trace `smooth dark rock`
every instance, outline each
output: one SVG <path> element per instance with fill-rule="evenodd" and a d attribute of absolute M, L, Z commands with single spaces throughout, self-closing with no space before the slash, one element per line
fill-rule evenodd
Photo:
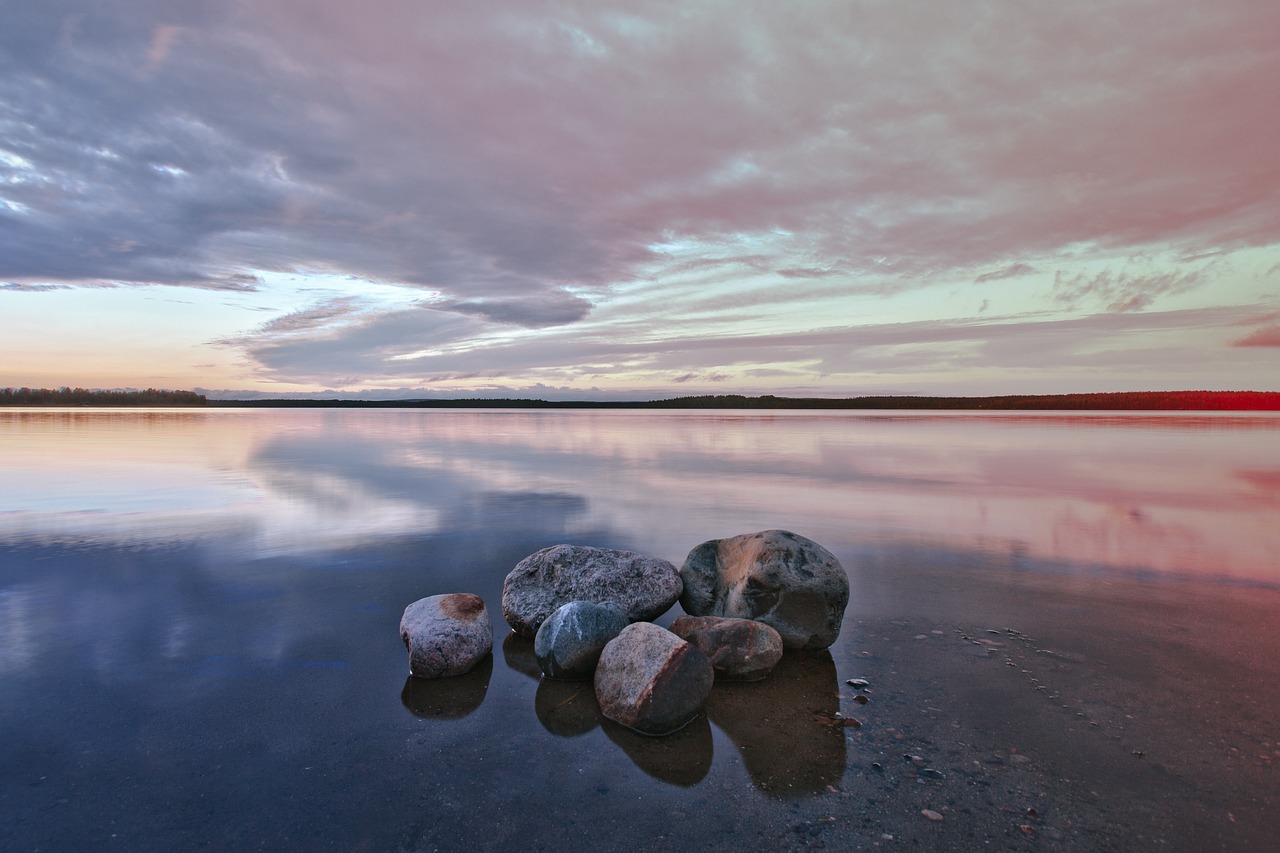
<path fill-rule="evenodd" d="M 471 670 L 492 651 L 492 626 L 483 601 L 479 596 L 466 593 L 433 596 L 416 601 L 407 607 L 400 622 L 401 637 L 409 653 L 411 675 L 421 678 L 434 678 L 459 675 Z"/>
<path fill-rule="evenodd" d="M 661 559 L 632 552 L 575 545 L 557 545 L 539 551 L 520 561 L 504 581 L 502 607 L 505 620 L 517 633 L 532 638 L 545 620 L 560 607 L 572 601 L 611 603 L 620 607 L 630 621 L 649 621 L 666 612 L 679 598 L 683 587 L 680 575 L 673 564 Z"/>
<path fill-rule="evenodd" d="M 601 653 L 608 642 L 616 637 L 630 622 L 626 614 L 616 605 L 574 600 L 560 607 L 539 627 L 534 640 L 534 649 L 541 671 L 548 677 L 566 679 L 584 679 L 592 676 Z"/>
<path fill-rule="evenodd" d="M 848 577 L 840 563 L 829 551 L 811 540 L 788 531 L 770 530 L 702 543 L 690 552 L 680 572 L 685 587 L 680 600 L 686 614 L 756 619 L 773 627 L 781 635 L 785 648 L 817 650 L 829 647 L 838 637 L 850 590 Z"/>
<path fill-rule="evenodd" d="M 777 631 L 767 624 L 756 620 L 706 616 L 686 616 L 675 619 L 670 629 L 675 635 L 697 646 L 709 657 L 718 679 L 753 681 L 764 678 L 771 672 L 783 655 L 783 641 Z"/>
<path fill-rule="evenodd" d="M 695 646 L 682 640 L 667 630 L 651 623 L 640 622 L 630 625 L 606 645 L 597 665 L 594 682 L 597 699 L 605 717 L 645 735 L 664 735 L 678 730 L 695 718 L 703 707 L 714 683 L 714 670 L 706 655 Z"/>

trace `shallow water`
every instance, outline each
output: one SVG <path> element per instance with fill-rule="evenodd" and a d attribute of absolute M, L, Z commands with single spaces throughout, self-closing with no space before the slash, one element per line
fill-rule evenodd
<path fill-rule="evenodd" d="M 1280 418 L 1268 415 L 799 412 L 260 410 L 0 410 L 0 849 L 86 848 L 597 849 L 795 848 L 994 845 L 1004 849 L 1253 849 L 1280 829 L 1280 727 L 1274 722 L 1280 695 Z M 716 686 L 705 716 L 676 736 L 650 740 L 601 720 L 586 686 L 540 681 L 529 643 L 502 634 L 500 583 L 519 558 L 550 544 L 571 542 L 644 551 L 678 563 L 702 540 L 778 526 L 827 545 L 850 571 L 853 597 L 839 641 L 824 655 L 790 657 L 765 683 Z M 429 594 L 464 591 L 483 595 L 499 629 L 493 660 L 468 676 L 436 682 L 410 681 L 396 626 L 405 604 Z M 870 702 L 856 705 L 850 676 L 871 680 Z M 860 719 L 860 729 L 833 724 L 836 713 Z"/>

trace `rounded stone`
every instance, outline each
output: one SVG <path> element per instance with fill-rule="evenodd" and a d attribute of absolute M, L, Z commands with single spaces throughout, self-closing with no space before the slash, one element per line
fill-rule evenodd
<path fill-rule="evenodd" d="M 676 619 L 669 628 L 675 635 L 697 646 L 707 655 L 715 670 L 717 679 L 755 681 L 766 677 L 782 658 L 784 648 L 781 636 L 775 629 L 761 621 L 749 619 L 686 615 Z"/>
<path fill-rule="evenodd" d="M 645 735 L 664 735 L 677 731 L 696 718 L 705 704 L 714 682 L 714 671 L 706 655 L 695 646 L 682 640 L 667 630 L 651 623 L 639 622 L 630 625 L 604 647 L 596 669 L 594 685 L 601 712 L 607 718 Z"/>
<path fill-rule="evenodd" d="M 521 560 L 504 580 L 502 608 L 506 622 L 520 635 L 533 638 L 544 621 L 561 606 L 572 601 L 616 604 L 632 622 L 652 620 L 668 610 L 679 599 L 683 586 L 678 570 L 669 561 L 628 551 L 562 544 L 543 549 Z"/>
<path fill-rule="evenodd" d="M 434 678 L 459 675 L 468 672 L 492 652 L 492 625 L 483 601 L 479 596 L 467 592 L 426 597 L 407 606 L 400 623 L 401 637 L 409 653 L 410 674 L 420 678 Z"/>
<path fill-rule="evenodd" d="M 538 628 L 534 641 L 534 650 L 541 670 L 547 677 L 565 679 L 584 679 L 592 676 L 603 648 L 627 626 L 630 620 L 620 608 L 612 604 L 599 604 L 587 601 L 574 601 L 561 606 Z"/>
<path fill-rule="evenodd" d="M 786 649 L 824 649 L 837 639 L 850 591 L 848 576 L 838 560 L 825 547 L 787 530 L 769 530 L 701 543 L 690 552 L 680 571 L 683 582 L 682 606 L 687 614 L 757 619 L 778 631 Z"/>

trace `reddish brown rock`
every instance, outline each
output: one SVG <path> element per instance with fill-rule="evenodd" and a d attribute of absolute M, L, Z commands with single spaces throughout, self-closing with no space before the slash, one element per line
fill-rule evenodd
<path fill-rule="evenodd" d="M 783 655 L 783 641 L 778 632 L 764 622 L 748 619 L 685 615 L 678 618 L 671 625 L 671 632 L 701 649 L 712 663 L 717 679 L 755 681 L 767 677 Z"/>
<path fill-rule="evenodd" d="M 703 707 L 714 683 L 714 671 L 708 658 L 701 650 L 664 629 L 651 623 L 633 623 L 605 646 L 595 671 L 595 689 L 601 712 L 606 717 L 645 735 L 662 735 L 675 732 L 696 718 Z"/>
<path fill-rule="evenodd" d="M 409 653 L 411 675 L 421 678 L 434 678 L 459 675 L 468 672 L 492 651 L 492 626 L 483 601 L 479 596 L 466 593 L 433 596 L 418 600 L 407 607 L 400 623 L 401 637 Z"/>

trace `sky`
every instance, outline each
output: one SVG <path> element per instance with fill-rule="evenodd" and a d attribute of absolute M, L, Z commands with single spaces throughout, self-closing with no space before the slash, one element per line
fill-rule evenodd
<path fill-rule="evenodd" d="M 639 399 L 729 393 L 823 396 L 1042 393 L 1139 390 L 1280 390 L 1280 3 L 1200 0 L 705 2 L 341 0 L 0 0 L 0 386 L 195 389 L 212 396 L 535 397 L 546 399 Z"/>

